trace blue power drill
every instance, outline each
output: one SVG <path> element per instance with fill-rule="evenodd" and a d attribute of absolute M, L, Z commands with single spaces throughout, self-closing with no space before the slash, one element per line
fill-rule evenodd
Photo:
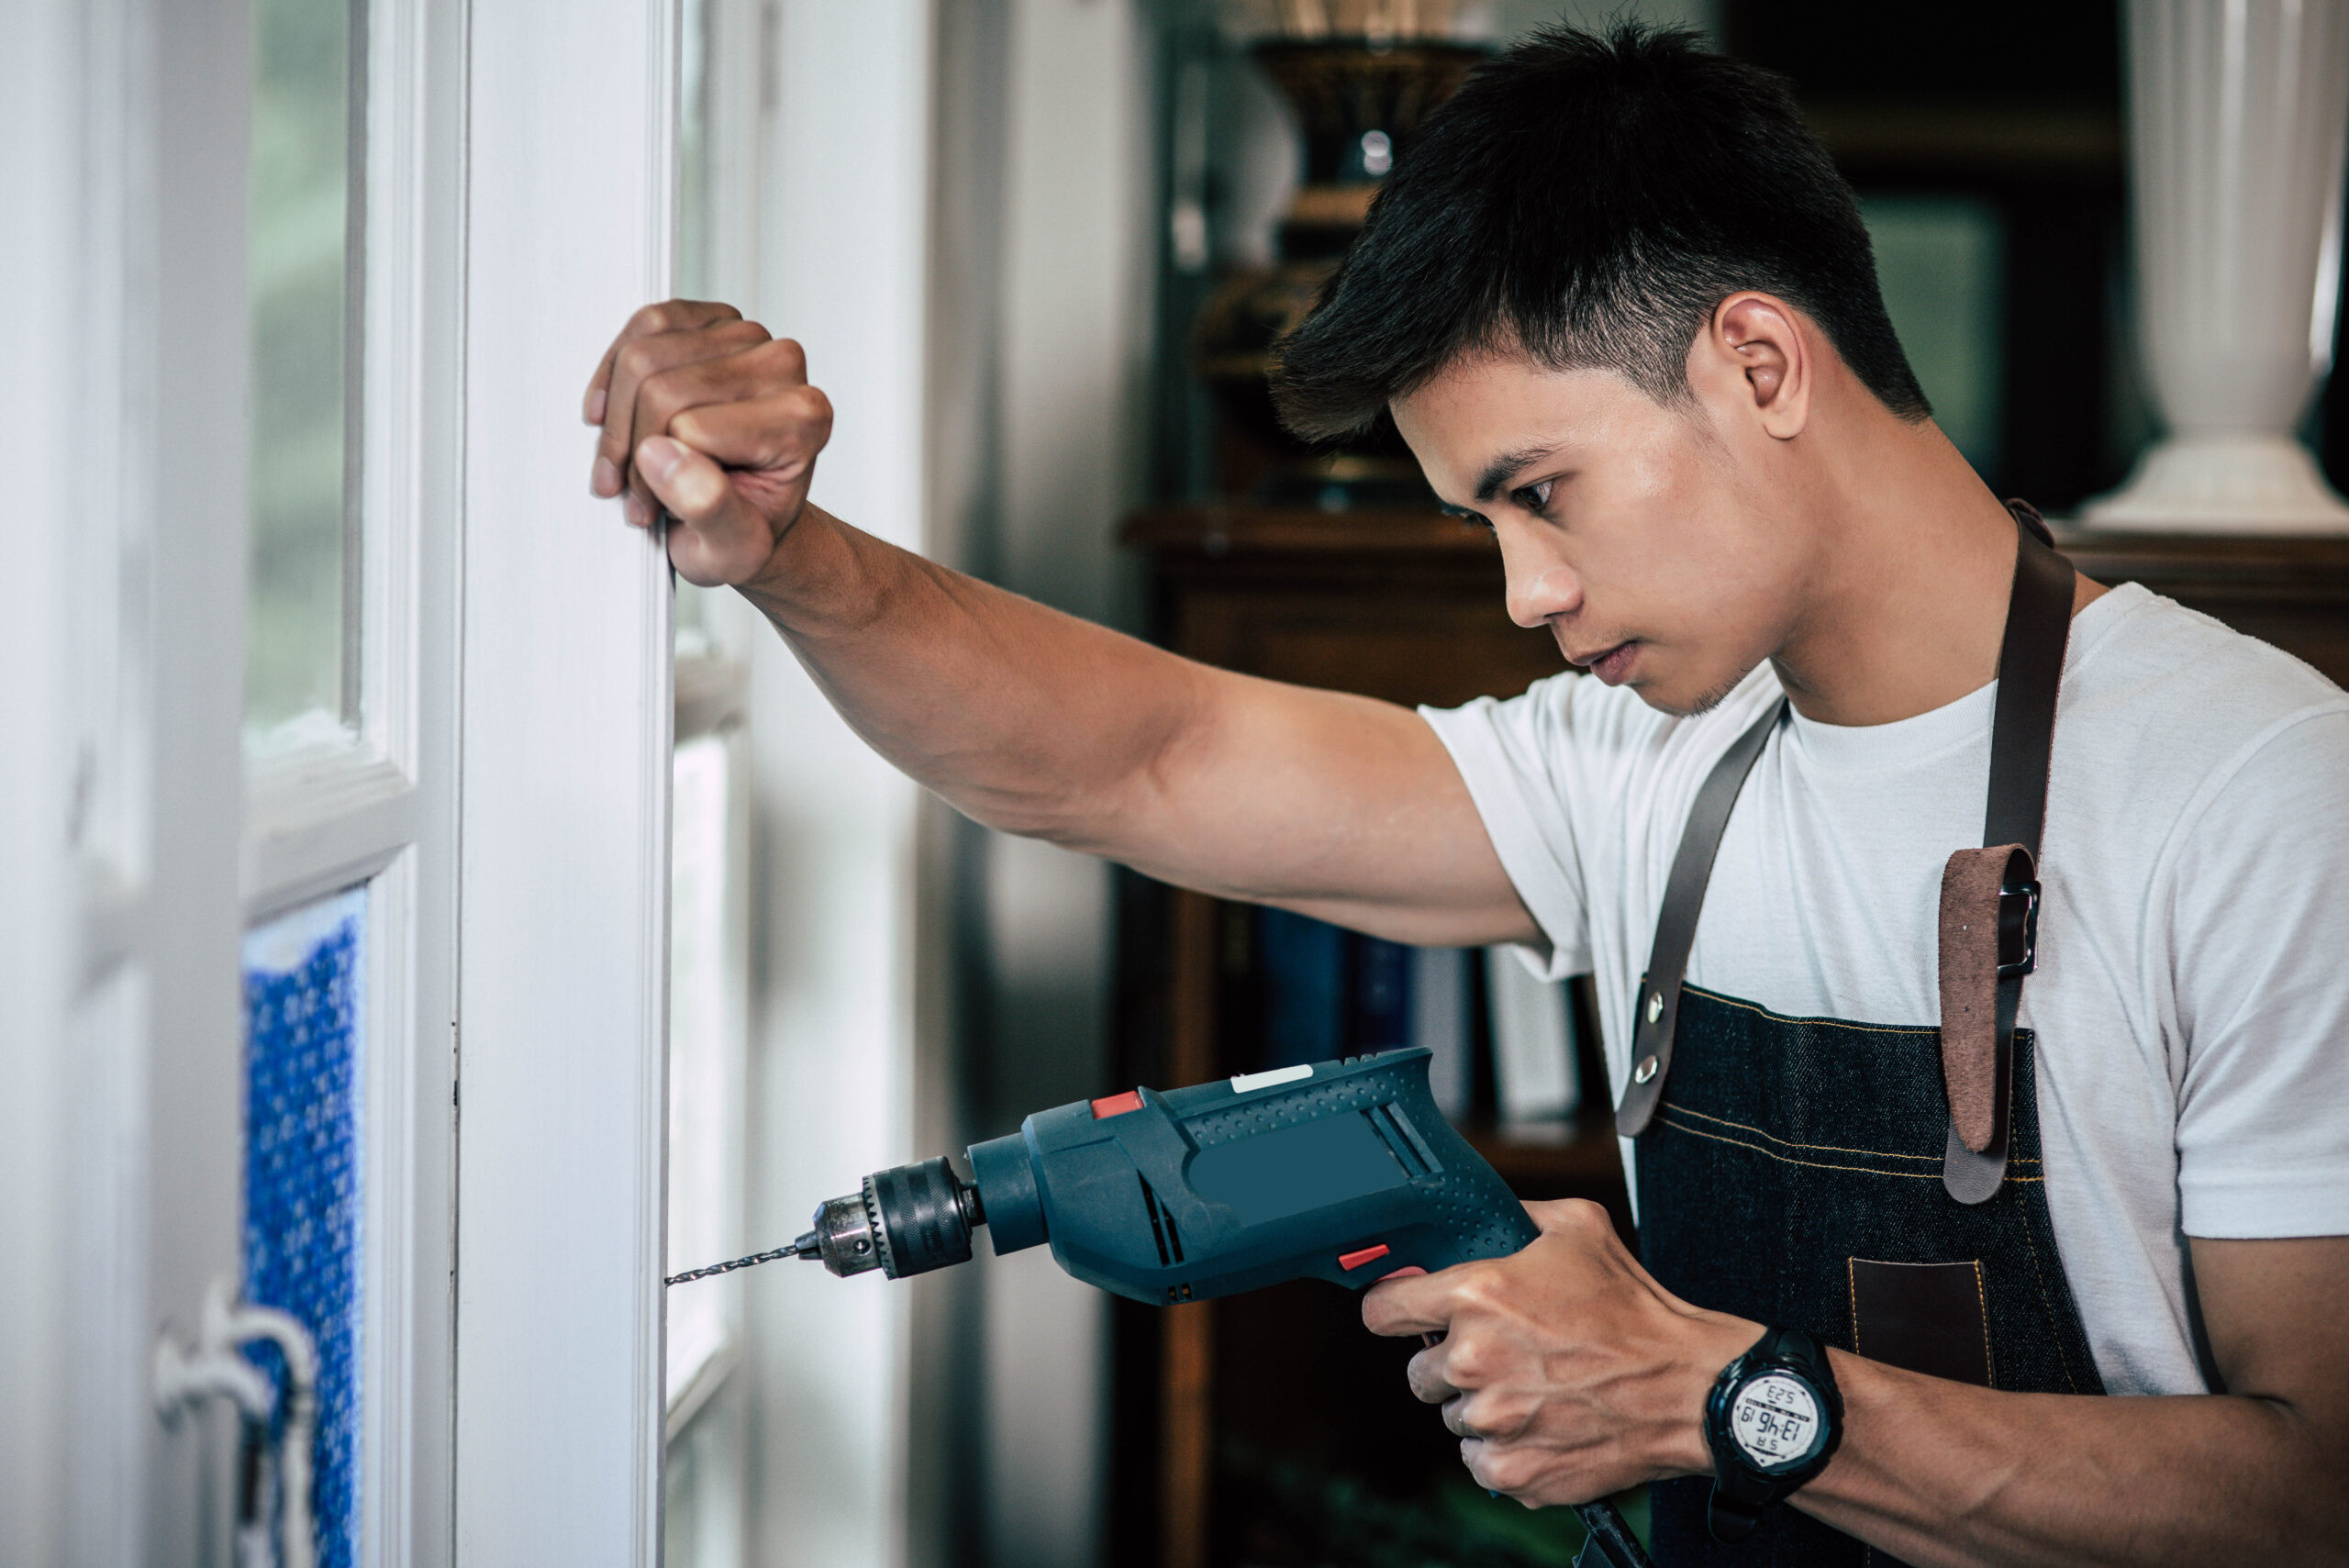
<path fill-rule="evenodd" d="M 879 1270 L 894 1280 L 970 1260 L 974 1229 L 985 1224 L 998 1256 L 1048 1242 L 1059 1265 L 1077 1279 L 1145 1304 L 1168 1305 L 1222 1296 L 1308 1276 L 1358 1289 L 1405 1269 L 1433 1270 L 1519 1251 L 1538 1235 L 1518 1198 L 1439 1112 L 1428 1085 L 1429 1051 L 1414 1048 L 1250 1074 L 1166 1092 L 1144 1088 L 1032 1114 L 1018 1132 L 968 1148 L 969 1183 L 942 1157 L 873 1173 L 856 1193 L 822 1203 L 810 1230 L 789 1246 L 672 1278 L 670 1284 L 789 1255 L 818 1260 L 837 1276 Z M 1589 1536 L 1577 1568 L 1641 1568 L 1650 1561 L 1614 1508 L 1603 1501 L 1577 1507 Z"/>

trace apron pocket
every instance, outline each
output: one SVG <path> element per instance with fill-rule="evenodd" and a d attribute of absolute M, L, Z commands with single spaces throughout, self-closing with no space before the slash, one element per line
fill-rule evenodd
<path fill-rule="evenodd" d="M 1910 1371 L 1983 1386 L 1991 1386 L 1992 1374 L 1981 1263 L 1977 1261 L 1940 1263 L 1891 1262 L 1849 1258 L 1854 1350 L 1864 1357 Z"/>

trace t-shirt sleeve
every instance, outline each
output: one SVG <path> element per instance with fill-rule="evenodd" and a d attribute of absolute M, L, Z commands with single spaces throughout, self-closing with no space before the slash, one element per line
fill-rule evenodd
<path fill-rule="evenodd" d="M 2349 1235 L 2349 711 L 2338 707 L 2300 714 L 2267 734 L 2185 824 L 2169 891 L 2176 1021 L 2186 1049 L 2176 1128 L 2182 1229 L 2210 1240 Z"/>
<path fill-rule="evenodd" d="M 1505 871 L 1544 936 L 1544 942 L 1520 949 L 1545 979 L 1586 973 L 1592 967 L 1586 906 L 1586 884 L 1572 822 L 1576 793 L 1566 784 L 1575 677 L 1563 675 L 1539 682 L 1520 696 L 1505 700 L 1481 698 L 1457 709 L 1419 709 L 1449 751 L 1467 786 Z"/>

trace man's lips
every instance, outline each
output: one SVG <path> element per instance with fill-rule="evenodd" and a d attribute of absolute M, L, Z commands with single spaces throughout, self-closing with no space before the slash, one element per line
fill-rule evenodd
<path fill-rule="evenodd" d="M 1569 662 L 1590 671 L 1607 685 L 1620 684 L 1626 674 L 1638 646 L 1636 639 L 1579 653 L 1568 652 Z"/>

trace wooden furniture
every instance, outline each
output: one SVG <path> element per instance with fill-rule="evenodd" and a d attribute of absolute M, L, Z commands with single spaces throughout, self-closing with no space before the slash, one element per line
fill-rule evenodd
<path fill-rule="evenodd" d="M 1228 668 L 1410 704 L 1456 705 L 1481 695 L 1509 695 L 1565 667 L 1548 633 L 1512 626 L 1503 608 L 1500 556 L 1486 532 L 1431 510 L 1329 513 L 1231 505 L 1150 509 L 1130 519 L 1123 538 L 1152 559 L 1162 639 L 1181 653 Z M 1119 1529 L 1113 1561 L 1166 1568 L 1222 1568 L 1245 1540 L 1218 1473 L 1219 1448 L 1307 1456 L 1354 1468 L 1375 1485 L 1406 1487 L 1456 1462 L 1456 1447 L 1428 1413 L 1397 1397 L 1407 1347 L 1374 1340 L 1359 1329 L 1355 1298 L 1308 1283 L 1248 1296 L 1128 1314 L 1120 1332 L 1144 1337 L 1145 1352 L 1121 1357 L 1119 1472 L 1133 1478 L 1119 1508 L 1155 1514 L 1157 1529 Z M 2349 540 L 2270 540 L 2096 535 L 2066 530 L 2060 541 L 2084 572 L 2109 584 L 2132 579 L 2296 652 L 2336 681 L 2349 684 Z M 1218 1004 L 1238 912 L 1203 895 L 1169 890 L 1163 918 L 1166 1033 L 1152 1049 L 1127 1052 L 1141 1082 L 1200 1082 L 1234 1071 Z M 1621 1172 L 1602 1095 L 1551 1142 L 1530 1142 L 1472 1128 L 1471 1138 L 1525 1197 L 1594 1197 L 1625 1218 Z"/>

